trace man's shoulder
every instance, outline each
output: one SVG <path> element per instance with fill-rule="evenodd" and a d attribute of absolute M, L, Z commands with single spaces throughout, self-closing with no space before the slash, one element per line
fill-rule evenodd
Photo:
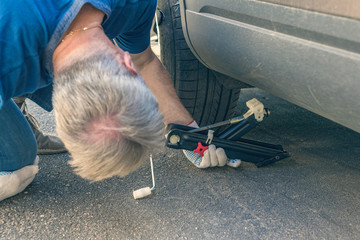
<path fill-rule="evenodd" d="M 111 13 L 109 17 L 104 24 L 104 28 L 107 35 L 111 38 L 113 38 L 121 34 L 128 34 L 133 36 L 140 32 L 140 33 L 144 30 L 141 28 L 147 28 L 149 24 L 151 25 L 154 14 L 156 7 L 156 0 L 109 0 L 111 7 Z"/>

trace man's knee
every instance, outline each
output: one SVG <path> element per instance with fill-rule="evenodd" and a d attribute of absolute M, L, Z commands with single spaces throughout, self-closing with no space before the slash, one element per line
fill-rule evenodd
<path fill-rule="evenodd" d="M 35 159 L 37 152 L 37 145 L 36 140 L 30 127 L 26 120 L 22 115 L 20 111 L 17 107 L 14 102 L 11 101 L 4 105 L 0 112 L 0 122 L 2 122 L 0 129 L 0 171 L 9 171 L 16 170 L 33 163 Z"/>
<path fill-rule="evenodd" d="M 8 148 L 4 151 L 2 148 L 0 158 L 0 171 L 10 171 L 17 170 L 25 166 L 33 164 L 36 157 L 37 151 L 37 146 L 36 141 L 34 137 L 29 134 L 33 134 L 31 132 L 19 137 L 19 141 L 14 142 L 9 140 L 8 144 Z"/>

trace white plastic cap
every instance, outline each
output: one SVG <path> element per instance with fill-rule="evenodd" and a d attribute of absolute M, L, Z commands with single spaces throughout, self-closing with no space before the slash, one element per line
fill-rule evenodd
<path fill-rule="evenodd" d="M 144 187 L 146 188 L 142 188 L 134 191 L 133 192 L 134 199 L 138 199 L 143 198 L 151 194 L 151 190 L 150 187 Z"/>

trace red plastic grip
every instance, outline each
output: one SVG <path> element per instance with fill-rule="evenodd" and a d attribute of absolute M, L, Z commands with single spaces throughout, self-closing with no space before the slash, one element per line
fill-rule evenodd
<path fill-rule="evenodd" d="M 198 147 L 192 151 L 195 153 L 199 153 L 201 156 L 202 157 L 204 156 L 204 152 L 208 149 L 208 146 L 204 146 L 200 143 L 202 142 L 198 142 Z"/>

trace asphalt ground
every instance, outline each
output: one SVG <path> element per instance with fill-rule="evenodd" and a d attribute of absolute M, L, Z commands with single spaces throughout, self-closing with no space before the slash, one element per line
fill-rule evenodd
<path fill-rule="evenodd" d="M 247 134 L 247 138 L 282 145 L 292 156 L 266 167 L 258 168 L 249 163 L 244 163 L 237 169 L 227 167 L 202 170 L 195 167 L 185 158 L 181 151 L 168 149 L 154 155 L 154 165 L 157 188 L 153 194 L 141 200 L 133 200 L 132 190 L 152 185 L 149 164 L 124 178 L 114 178 L 95 183 L 90 183 L 75 175 L 67 162 L 70 158 L 69 154 L 47 155 L 40 156 L 40 171 L 31 185 L 21 194 L 0 202 L 0 239 L 360 239 L 360 134 L 347 129 L 332 122 L 257 89 L 247 89 L 242 92 L 237 111 L 242 114 L 246 110 L 245 101 L 256 97 L 271 109 L 271 115 L 257 128 Z M 44 111 L 29 101 L 30 112 L 38 118 L 42 129 L 47 132 L 54 133 L 54 123 L 53 114 Z"/>
<path fill-rule="evenodd" d="M 0 202 L 0 239 L 212 239 L 360 239 L 360 134 L 352 131 L 258 89 L 244 89 L 240 97 L 237 111 L 239 115 L 247 110 L 244 102 L 256 96 L 267 107 L 271 109 L 271 115 L 258 127 L 245 136 L 250 139 L 281 145 L 290 153 L 292 157 L 259 169 L 250 163 L 244 163 L 237 169 L 227 167 L 202 170 L 195 167 L 185 158 L 180 150 L 164 149 L 153 155 L 157 189 L 148 198 L 133 200 L 132 191 L 143 187 L 152 186 L 150 166 L 146 165 L 124 178 L 112 178 L 98 183 L 90 183 L 74 174 L 71 168 L 67 163 L 70 158 L 69 154 L 45 155 L 40 156 L 40 170 L 33 182 L 24 192 L 4 201 Z M 53 113 L 48 113 L 28 100 L 30 112 L 38 119 L 42 130 L 55 135 L 55 126 Z"/>

